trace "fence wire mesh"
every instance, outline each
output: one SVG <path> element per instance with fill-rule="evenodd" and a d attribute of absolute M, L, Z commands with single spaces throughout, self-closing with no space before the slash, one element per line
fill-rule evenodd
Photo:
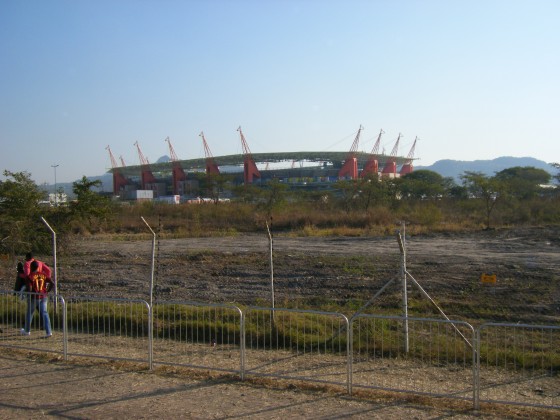
<path fill-rule="evenodd" d="M 240 309 L 232 305 L 226 305 L 189 302 L 157 302 L 154 306 L 153 312 L 154 320 L 154 363 L 173 365 L 178 365 L 241 373 L 242 314 Z"/>
<path fill-rule="evenodd" d="M 149 306 L 147 302 L 140 300 L 108 299 L 89 297 L 73 297 L 68 299 L 66 304 L 67 314 L 67 333 L 68 355 L 85 356 L 142 362 L 148 362 L 150 358 L 149 315 Z"/>
<path fill-rule="evenodd" d="M 0 346 L 77 356 L 134 361 L 148 364 L 177 365 L 237 373 L 243 378 L 247 375 L 274 377 L 346 386 L 350 395 L 353 388 L 366 388 L 471 400 L 477 409 L 482 401 L 560 409 L 560 326 L 485 323 L 476 329 L 466 322 L 360 314 L 350 319 L 338 313 L 289 309 L 250 307 L 242 310 L 232 305 L 191 302 L 157 302 L 152 308 L 143 300 L 107 299 L 88 297 L 74 297 L 66 300 L 61 296 L 50 296 L 47 304 L 53 335 L 47 340 L 36 311 L 28 336 L 20 334 L 25 322 L 28 295 L 20 297 L 12 291 L 0 291 Z"/>
<path fill-rule="evenodd" d="M 393 391 L 442 396 L 451 398 L 468 399 L 473 398 L 475 381 L 475 355 L 473 347 L 475 337 L 473 328 L 467 323 L 441 320 L 368 315 L 359 315 L 351 320 L 352 330 L 353 367 L 352 380 L 353 387 L 373 388 Z"/>
<path fill-rule="evenodd" d="M 480 326 L 477 331 L 478 339 L 478 369 L 479 381 L 478 388 L 480 401 L 509 403 L 560 408 L 560 327 L 554 326 L 543 326 L 519 324 L 504 324 L 488 323 Z"/>
<path fill-rule="evenodd" d="M 282 377 L 349 386 L 349 361 L 348 357 L 349 343 L 347 337 L 348 321 L 345 316 L 337 313 L 251 307 L 246 309 L 244 322 L 245 332 L 245 373 L 254 375 Z"/>

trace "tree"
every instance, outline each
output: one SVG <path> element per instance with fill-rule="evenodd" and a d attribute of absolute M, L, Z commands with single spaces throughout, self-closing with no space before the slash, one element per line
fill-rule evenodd
<path fill-rule="evenodd" d="M 205 186 L 209 197 L 215 202 L 213 203 L 218 203 L 227 183 L 230 181 L 231 177 L 226 175 L 221 174 L 217 174 L 209 173 L 204 178 Z"/>
<path fill-rule="evenodd" d="M 560 163 L 551 163 L 549 164 L 555 168 L 560 171 Z M 557 172 L 559 173 L 553 176 L 553 177 L 556 181 L 556 182 L 560 183 L 560 172 Z"/>
<path fill-rule="evenodd" d="M 510 167 L 495 174 L 495 179 L 501 182 L 505 190 L 510 196 L 521 199 L 527 199 L 536 196 L 543 191 L 541 186 L 549 183 L 551 179 L 551 175 L 543 169 L 539 169 L 532 167 Z"/>
<path fill-rule="evenodd" d="M 489 229 L 491 224 L 491 215 L 499 199 L 501 199 L 503 192 L 503 188 L 499 181 L 495 178 L 486 176 L 480 172 L 465 171 L 460 177 L 469 194 L 470 198 L 482 200 L 484 204 L 486 224 L 486 228 Z"/>
<path fill-rule="evenodd" d="M 73 183 L 73 192 L 77 199 L 71 203 L 71 215 L 74 220 L 85 222 L 90 229 L 94 221 L 107 220 L 111 212 L 111 203 L 109 199 L 92 190 L 92 188 L 101 186 L 101 180 L 89 181 L 85 175 L 82 179 Z"/>
<path fill-rule="evenodd" d="M 265 200 L 264 206 L 270 218 L 273 209 L 285 201 L 287 186 L 283 184 L 276 179 L 274 179 L 266 184 L 267 188 L 263 192 L 263 197 L 266 201 Z"/>
<path fill-rule="evenodd" d="M 446 191 L 446 179 L 434 171 L 426 170 L 418 170 L 402 176 L 402 181 L 400 186 L 403 199 L 404 198 L 427 199 L 437 199 L 442 197 Z"/>
<path fill-rule="evenodd" d="M 48 237 L 40 226 L 41 222 L 40 217 L 41 209 L 39 203 L 45 195 L 31 179 L 31 174 L 27 172 L 13 172 L 5 170 L 3 174 L 7 179 L 0 182 L 0 234 L 2 239 L 6 239 L 14 252 L 25 252 L 34 249 L 41 249 L 45 245 L 45 241 Z"/>
<path fill-rule="evenodd" d="M 337 197 L 337 201 L 344 209 L 346 213 L 349 213 L 352 207 L 354 200 L 357 196 L 358 192 L 358 186 L 357 181 L 353 180 L 339 180 L 334 184 L 333 188 L 335 192 Z"/>
<path fill-rule="evenodd" d="M 372 204 L 377 201 L 381 198 L 381 188 L 379 185 L 379 178 L 377 174 L 368 174 L 366 177 L 362 178 L 358 181 L 359 194 L 359 198 L 362 205 L 365 211 L 367 212 Z"/>
<path fill-rule="evenodd" d="M 381 180 L 380 185 L 382 189 L 382 195 L 381 193 L 382 200 L 379 204 L 388 205 L 395 210 L 398 206 L 401 198 L 401 185 L 402 181 L 400 178 L 382 177 Z"/>
<path fill-rule="evenodd" d="M 0 212 L 6 217 L 14 217 L 18 220 L 28 216 L 33 216 L 38 213 L 39 205 L 39 201 L 43 198 L 44 193 L 40 191 L 35 182 L 31 180 L 31 174 L 27 172 L 11 172 L 6 170 L 3 174 L 9 179 L 0 182 Z"/>
<path fill-rule="evenodd" d="M 367 212 L 374 206 L 381 206 L 393 203 L 397 194 L 398 184 L 396 180 L 388 178 L 381 178 L 376 174 L 368 174 L 367 176 L 357 181 L 357 193 L 353 199 Z"/>
<path fill-rule="evenodd" d="M 261 188 L 255 185 L 251 184 L 244 184 L 237 186 L 233 187 L 233 192 L 242 202 L 247 203 L 256 203 L 262 201 L 262 193 Z"/>

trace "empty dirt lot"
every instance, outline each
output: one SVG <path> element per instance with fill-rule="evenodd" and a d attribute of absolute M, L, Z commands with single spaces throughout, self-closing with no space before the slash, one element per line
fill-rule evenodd
<path fill-rule="evenodd" d="M 304 389 L 296 385 L 278 386 L 262 383 L 241 383 L 233 379 L 165 371 L 152 373 L 113 362 L 63 363 L 59 357 L 2 349 L 0 360 L 0 418 L 37 418 L 41 417 L 72 418 L 321 418 L 468 418 L 477 416 L 467 407 L 418 400 L 365 398 L 348 399 L 344 394 Z M 406 237 L 406 269 L 447 312 L 450 318 L 475 322 L 489 320 L 557 325 L 560 318 L 560 229 L 532 228 Z M 395 236 L 359 238 L 300 238 L 276 235 L 273 244 L 274 283 L 277 306 L 313 307 L 333 300 L 343 310 L 350 312 L 372 296 L 391 279 L 399 278 L 401 257 Z M 156 242 L 154 293 L 155 299 L 267 304 L 271 295 L 269 242 L 265 235 L 246 235 L 234 237 L 173 239 L 161 239 Z M 149 299 L 152 240 L 117 240 L 107 237 L 78 238 L 58 258 L 59 293 L 64 296 L 84 295 Z M 559 413 L 504 406 L 484 409 L 484 418 L 552 418 Z M 398 311 L 400 303 L 400 282 L 396 281 L 368 311 Z M 2 289 L 10 289 L 13 283 L 13 267 L 4 263 L 1 274 Z M 480 284 L 481 273 L 496 273 L 497 283 L 492 286 Z M 422 300 L 409 281 L 410 299 Z M 40 257 L 52 265 L 52 257 Z"/>
<path fill-rule="evenodd" d="M 525 229 L 484 231 L 461 234 L 443 234 L 406 237 L 406 269 L 448 314 L 450 318 L 473 321 L 488 320 L 506 322 L 557 323 L 560 318 L 560 228 L 533 228 Z M 401 258 L 396 236 L 351 238 L 345 237 L 293 237 L 276 235 L 273 244 L 273 269 L 276 306 L 313 308 L 326 302 L 333 302 L 349 311 L 369 299 L 391 279 L 399 279 Z M 245 235 L 235 237 L 168 239 L 158 240 L 155 245 L 154 299 L 167 300 L 190 300 L 208 302 L 235 302 L 245 304 L 268 304 L 271 298 L 271 269 L 268 239 L 266 235 Z M 151 277 L 152 240 L 112 240 L 108 238 L 88 238 L 72 242 L 72 251 L 58 256 L 59 293 L 63 295 L 89 295 L 148 299 Z M 399 311 L 401 283 L 397 281 L 371 306 L 370 311 Z M 494 273 L 497 280 L 495 285 L 482 284 L 479 277 L 484 273 Z M 408 281 L 410 299 L 423 300 L 417 288 Z M 431 315 L 429 306 L 423 305 L 425 312 L 418 315 Z"/>

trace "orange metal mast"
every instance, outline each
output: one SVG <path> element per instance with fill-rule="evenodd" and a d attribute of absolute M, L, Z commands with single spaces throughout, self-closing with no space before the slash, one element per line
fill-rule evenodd
<path fill-rule="evenodd" d="M 253 177 L 261 178 L 261 176 L 259 171 L 252 157 L 252 155 L 248 145 L 246 141 L 240 126 L 237 130 L 240 134 L 241 140 L 244 156 L 244 180 L 246 184 L 253 182 Z"/>
<path fill-rule="evenodd" d="M 372 147 L 371 155 L 370 159 L 366 163 L 361 173 L 361 177 L 364 177 L 370 174 L 373 175 L 378 175 L 379 167 L 378 158 L 378 154 L 380 145 L 381 137 L 385 132 L 381 129 L 373 148 Z"/>
<path fill-rule="evenodd" d="M 396 170 L 396 155 L 397 157 L 399 143 L 402 136 L 402 135 L 400 132 L 394 146 L 391 152 L 390 157 L 385 164 L 383 169 L 382 171 L 382 175 L 391 175 L 396 176 L 397 171 Z"/>
<path fill-rule="evenodd" d="M 113 181 L 113 195 L 119 195 L 124 186 L 128 184 L 128 181 L 121 172 L 118 167 L 116 160 L 113 155 L 109 145 L 105 148 L 108 150 L 111 162 L 112 167 Z M 124 161 L 123 166 L 124 168 Z"/>
<path fill-rule="evenodd" d="M 212 154 L 206 140 L 203 132 L 202 132 L 198 135 L 200 135 L 203 141 L 203 146 L 205 151 L 206 163 L 206 174 L 220 174 L 220 171 L 218 166 L 215 162 Z"/>
<path fill-rule="evenodd" d="M 182 188 L 180 188 L 180 182 L 185 181 L 187 177 L 181 165 L 172 145 L 169 137 L 165 137 L 167 138 L 163 141 L 167 141 L 170 153 L 170 159 L 172 162 L 173 167 L 172 172 L 173 194 L 180 195 L 182 191 Z"/>
<path fill-rule="evenodd" d="M 363 128 L 360 124 L 360 126 L 350 150 L 348 155 L 342 167 L 339 172 L 338 176 L 341 177 L 349 176 L 350 178 L 354 180 L 358 178 L 358 169 L 357 162 L 356 153 L 358 149 L 360 135 Z"/>
<path fill-rule="evenodd" d="M 147 184 L 157 183 L 157 181 L 153 174 L 152 174 L 148 160 L 144 156 L 137 141 L 134 144 L 137 148 L 138 153 L 141 165 L 142 166 L 141 171 L 141 186 L 143 190 L 147 189 Z"/>
<path fill-rule="evenodd" d="M 402 176 L 407 174 L 413 172 L 413 162 L 416 144 L 418 139 L 418 137 L 416 136 L 412 146 L 407 156 L 407 160 L 406 161 L 403 165 L 399 173 Z"/>

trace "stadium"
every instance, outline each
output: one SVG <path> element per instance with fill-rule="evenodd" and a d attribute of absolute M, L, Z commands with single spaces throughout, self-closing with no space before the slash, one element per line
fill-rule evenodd
<path fill-rule="evenodd" d="M 114 196 L 127 200 L 148 199 L 157 199 L 178 202 L 195 198 L 205 194 L 209 188 L 215 188 L 219 178 L 227 180 L 228 185 L 233 186 L 253 184 L 259 186 L 264 186 L 274 180 L 286 185 L 291 189 L 324 190 L 331 188 L 335 182 L 342 180 L 354 180 L 371 176 L 396 178 L 412 172 L 416 139 L 406 157 L 397 155 L 401 134 L 397 139 L 390 154 L 379 153 L 379 146 L 383 131 L 381 130 L 370 154 L 357 151 L 362 127 L 358 130 L 350 151 L 315 152 L 311 151 L 267 153 L 251 153 L 240 126 L 238 129 L 244 154 L 213 156 L 203 133 L 200 133 L 205 151 L 205 158 L 179 160 L 168 137 L 164 140 L 168 143 L 170 157 L 168 161 L 150 164 L 141 151 L 140 145 L 136 142 L 140 165 L 126 166 L 122 158 L 119 166 L 109 146 L 106 147 L 111 158 Z"/>

